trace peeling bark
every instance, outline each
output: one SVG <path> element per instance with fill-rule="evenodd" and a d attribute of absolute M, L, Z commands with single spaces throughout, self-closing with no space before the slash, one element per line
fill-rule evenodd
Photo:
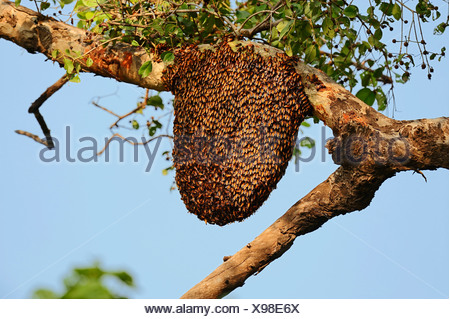
<path fill-rule="evenodd" d="M 366 208 L 370 203 L 378 189 L 385 180 L 393 176 L 399 171 L 408 170 L 435 169 L 439 167 L 448 168 L 449 148 L 448 140 L 449 122 L 447 117 L 429 120 L 405 121 L 396 121 L 391 125 L 371 127 L 361 123 L 358 116 L 349 129 L 359 134 L 352 135 L 354 140 L 346 139 L 365 146 L 366 157 L 359 161 L 349 161 L 348 158 L 359 158 L 352 147 L 347 148 L 342 146 L 342 136 L 338 136 L 330 143 L 329 147 L 335 161 L 337 157 L 345 158 L 338 169 L 308 194 L 290 208 L 287 212 L 256 238 L 235 254 L 230 257 L 208 276 L 181 297 L 185 299 L 220 298 L 244 284 L 246 279 L 252 275 L 259 272 L 289 249 L 297 237 L 316 230 L 333 217 Z M 363 118 L 369 121 L 381 122 L 386 119 L 380 113 L 372 112 L 372 116 Z M 398 136 L 402 137 L 400 145 L 393 144 L 390 139 L 397 141 Z M 372 138 L 372 132 L 380 132 L 378 140 Z M 405 145 L 409 152 L 405 157 Z"/>
<path fill-rule="evenodd" d="M 322 72 L 299 61 L 295 70 L 302 75 L 306 93 L 314 109 L 314 114 L 333 130 L 335 138 L 328 142 L 327 146 L 335 162 L 341 166 L 323 182 L 295 204 L 291 208 L 260 235 L 234 255 L 227 258 L 216 270 L 186 293 L 181 298 L 221 298 L 236 288 L 242 286 L 248 277 L 259 272 L 289 249 L 297 237 L 317 229 L 331 218 L 367 207 L 383 182 L 400 171 L 411 170 L 418 171 L 449 167 L 449 118 L 425 119 L 409 121 L 398 121 L 387 117 L 367 105 L 329 78 Z M 82 70 L 159 91 L 166 90 L 161 78 L 165 65 L 154 56 L 148 56 L 144 50 L 121 43 L 102 45 L 99 36 L 44 16 L 23 7 L 16 7 L 11 2 L 0 0 L 0 37 L 11 41 L 33 53 L 39 52 L 62 65 L 67 55 L 65 50 L 82 52 L 82 56 L 74 59 L 82 65 Z M 143 80 L 138 74 L 139 67 L 149 59 L 153 61 L 153 72 Z M 274 55 L 280 51 L 268 46 L 252 43 L 256 51 L 263 55 Z M 95 62 L 89 68 L 85 63 L 89 57 Z M 51 58 L 54 50 L 61 52 L 56 59 Z M 201 48 L 212 48 L 208 44 Z M 252 42 L 242 42 L 246 46 Z"/>
<path fill-rule="evenodd" d="M 301 235 L 311 232 L 317 229 L 332 217 L 348 213 L 355 210 L 360 210 L 368 206 L 375 192 L 384 180 L 394 175 L 394 172 L 381 171 L 376 174 L 362 172 L 358 169 L 341 167 L 294 205 L 281 217 L 255 239 L 223 263 L 207 277 L 187 292 L 180 298 L 187 299 L 222 298 L 236 288 L 242 286 L 248 277 L 263 270 L 267 265 L 279 257 L 290 248 L 296 238 Z"/>
<path fill-rule="evenodd" d="M 77 28 L 43 15 L 21 6 L 17 7 L 12 2 L 0 0 L 0 37 L 13 42 L 22 47 L 31 53 L 41 53 L 51 60 L 58 63 L 62 66 L 65 58 L 70 58 L 81 65 L 82 70 L 106 77 L 160 91 L 165 90 L 164 85 L 161 80 L 162 71 L 165 66 L 163 62 L 156 62 L 154 56 L 149 56 L 144 49 L 118 42 L 114 44 L 102 44 L 100 35 Z M 153 69 L 151 74 L 143 79 L 138 73 L 140 66 L 148 60 L 153 60 Z M 94 62 L 89 68 L 86 64 L 89 57 Z M 52 53 L 57 49 L 59 53 L 56 58 L 52 58 Z M 82 53 L 80 57 L 76 52 Z"/>

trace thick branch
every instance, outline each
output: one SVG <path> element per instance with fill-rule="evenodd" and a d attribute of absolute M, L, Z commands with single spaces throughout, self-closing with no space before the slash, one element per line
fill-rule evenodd
<path fill-rule="evenodd" d="M 385 180 L 395 175 L 397 171 L 411 169 L 417 171 L 421 169 L 435 169 L 439 167 L 448 168 L 449 144 L 448 125 L 448 118 L 438 118 L 440 119 L 396 122 L 388 129 L 384 127 L 385 131 L 396 132 L 405 137 L 405 143 L 409 143 L 411 156 L 400 162 L 394 160 L 398 151 L 395 145 L 391 147 L 393 159 L 383 157 L 386 148 L 379 147 L 380 155 L 379 163 L 374 162 L 372 154 L 366 156 L 370 159 L 357 162 L 346 161 L 325 181 L 320 184 L 307 195 L 294 205 L 280 218 L 260 235 L 234 255 L 229 258 L 208 276 L 181 297 L 186 299 L 213 298 L 221 298 L 236 288 L 242 286 L 247 278 L 254 274 L 259 272 L 289 249 L 296 237 L 316 230 L 332 217 L 363 209 L 369 205 L 377 190 Z M 365 117 L 351 119 L 355 128 Z M 368 147 L 373 147 L 372 140 L 368 142 Z M 333 152 L 336 147 L 331 145 Z M 398 158 L 404 158 L 402 153 Z M 345 108 L 343 103 L 340 107 Z M 379 121 L 384 119 L 380 116 Z"/>
<path fill-rule="evenodd" d="M 376 174 L 363 173 L 356 169 L 346 169 L 342 167 L 332 174 L 328 179 L 320 184 L 307 195 L 293 206 L 281 217 L 250 243 L 224 262 L 206 278 L 196 285 L 180 298 L 186 299 L 221 298 L 236 288 L 242 286 L 248 277 L 259 272 L 289 249 L 296 237 L 313 231 L 317 229 L 332 217 L 356 210 L 360 210 L 368 206 L 372 197 L 383 181 L 392 176 L 393 172 L 385 172 L 381 171 Z"/>
<path fill-rule="evenodd" d="M 149 56 L 144 49 L 118 42 L 114 44 L 102 44 L 102 37 L 97 35 L 45 16 L 22 6 L 16 7 L 13 2 L 0 0 L 0 37 L 9 40 L 26 49 L 31 53 L 39 52 L 44 54 L 48 58 L 63 65 L 65 59 L 70 59 L 81 65 L 83 71 L 90 72 L 147 88 L 161 91 L 165 89 L 161 79 L 164 63 L 153 61 L 153 69 L 151 74 L 144 79 L 138 74 L 139 67 L 150 59 L 154 60 L 154 56 Z M 94 63 L 89 67 L 85 64 L 89 57 Z M 52 58 L 52 53 L 57 50 L 58 54 L 56 58 Z"/>
<path fill-rule="evenodd" d="M 334 160 L 341 165 L 327 180 L 320 184 L 293 206 L 280 218 L 253 241 L 229 258 L 208 276 L 185 294 L 181 298 L 221 298 L 236 288 L 242 286 L 248 277 L 260 271 L 290 248 L 297 236 L 316 230 L 332 217 L 363 209 L 369 205 L 376 191 L 385 180 L 395 175 L 397 171 L 410 170 L 435 169 L 439 167 L 449 168 L 449 118 L 409 121 L 398 121 L 388 118 L 362 102 L 343 88 L 335 83 L 320 71 L 299 62 L 296 70 L 304 77 L 305 90 L 314 108 L 315 114 L 334 131 L 335 138 L 328 146 Z"/>

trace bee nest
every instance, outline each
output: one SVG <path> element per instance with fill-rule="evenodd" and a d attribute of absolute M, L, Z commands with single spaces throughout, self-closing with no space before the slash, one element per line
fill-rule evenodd
<path fill-rule="evenodd" d="M 299 126 L 311 109 L 309 102 L 304 92 L 301 77 L 295 70 L 296 59 L 283 54 L 272 56 L 263 56 L 255 52 L 252 45 L 233 50 L 226 41 L 210 50 L 201 51 L 195 46 L 187 46 L 175 52 L 175 64 L 168 67 L 163 77 L 166 86 L 174 95 L 174 145 L 173 156 L 176 173 L 175 179 L 183 201 L 189 211 L 200 219 L 212 224 L 223 225 L 236 221 L 241 221 L 251 215 L 262 205 L 283 175 L 291 157 Z"/>

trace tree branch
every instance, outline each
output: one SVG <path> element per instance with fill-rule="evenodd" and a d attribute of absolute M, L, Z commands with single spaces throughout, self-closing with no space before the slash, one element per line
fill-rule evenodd
<path fill-rule="evenodd" d="M 135 47 L 121 42 L 104 44 L 101 36 L 69 25 L 31 10 L 22 6 L 16 7 L 13 2 L 0 0 L 0 37 L 13 42 L 32 53 L 39 52 L 54 61 L 64 66 L 64 59 L 70 59 L 81 65 L 82 71 L 94 73 L 101 76 L 112 78 L 121 81 L 138 85 L 142 87 L 161 91 L 165 90 L 164 85 L 161 80 L 162 71 L 166 65 L 162 62 L 156 62 L 154 54 L 149 56 L 143 48 Z M 152 60 L 153 69 L 150 75 L 143 79 L 138 73 L 140 66 L 148 60 Z M 88 67 L 86 62 L 90 57 L 94 63 Z M 52 55 L 52 52 L 58 52 L 55 59 Z M 75 52 L 81 52 L 80 56 Z"/>
<path fill-rule="evenodd" d="M 392 121 L 390 125 L 386 125 L 387 118 L 374 110 L 365 115 L 358 108 L 352 113 L 346 113 L 352 106 L 348 99 L 339 100 L 338 96 L 335 102 L 323 108 L 322 116 L 328 110 L 333 117 L 342 110 L 343 118 L 331 118 L 329 123 L 339 123 L 355 135 L 347 135 L 338 127 L 332 127 L 337 136 L 328 146 L 336 162 L 339 157 L 341 166 L 326 180 L 320 184 L 293 206 L 281 217 L 254 240 L 234 255 L 230 257 L 208 276 L 183 295 L 183 299 L 222 298 L 236 288 L 242 286 L 248 277 L 263 270 L 266 266 L 287 251 L 297 237 L 316 230 L 332 217 L 363 209 L 369 205 L 379 187 L 387 179 L 393 176 L 399 171 L 409 170 L 418 171 L 424 169 L 449 168 L 449 122 L 447 117 L 429 120 L 405 121 Z M 373 121 L 379 121 L 383 126 L 370 127 L 367 123 Z M 367 149 L 362 153 L 366 156 L 359 156 L 361 148 Z M 395 145 L 398 141 L 402 141 L 399 145 Z"/>
<path fill-rule="evenodd" d="M 369 205 L 377 190 L 385 180 L 393 176 L 399 171 L 444 168 L 449 168 L 449 118 L 408 121 L 396 121 L 385 116 L 364 103 L 327 77 L 323 72 L 299 62 L 296 69 L 304 78 L 305 90 L 314 108 L 314 113 L 332 129 L 335 137 L 327 146 L 332 154 L 335 162 L 341 165 L 328 179 L 320 184 L 293 206 L 281 217 L 254 240 L 224 262 L 208 276 L 183 295 L 181 298 L 222 298 L 234 289 L 243 285 L 248 277 L 263 270 L 266 266 L 287 251 L 298 236 L 314 231 L 332 217 L 363 209 Z M 255 45 L 260 54 L 271 54 L 264 50 L 263 46 Z"/>
<path fill-rule="evenodd" d="M 384 180 L 392 176 L 392 173 L 384 172 L 377 174 L 364 173 L 354 168 L 346 169 L 341 167 L 325 181 L 320 184 L 307 195 L 293 206 L 281 217 L 250 243 L 224 262 L 208 276 L 182 296 L 183 299 L 221 298 L 236 288 L 242 286 L 248 277 L 263 270 L 267 265 L 279 257 L 290 248 L 296 237 L 313 231 L 317 229 L 332 217 L 362 209 L 368 205 L 375 192 Z"/>

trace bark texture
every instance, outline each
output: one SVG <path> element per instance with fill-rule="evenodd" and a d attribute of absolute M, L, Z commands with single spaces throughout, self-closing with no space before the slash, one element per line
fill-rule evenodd
<path fill-rule="evenodd" d="M 24 48 L 31 53 L 41 53 L 51 60 L 63 66 L 65 57 L 80 63 L 83 71 L 90 72 L 106 77 L 113 78 L 117 80 L 138 85 L 142 87 L 161 91 L 165 89 L 161 79 L 164 63 L 153 61 L 152 73 L 147 77 L 143 79 L 138 73 L 140 66 L 147 61 L 156 57 L 147 55 L 144 49 L 118 42 L 114 44 L 101 42 L 101 37 L 96 34 L 77 28 L 38 13 L 22 6 L 16 7 L 13 2 L 0 0 L 0 37 L 11 41 Z M 85 64 L 89 57 L 94 63 L 89 67 Z M 52 53 L 57 49 L 59 53 L 56 58 L 52 58 Z M 80 57 L 76 52 L 82 53 Z"/>
<path fill-rule="evenodd" d="M 242 286 L 248 277 L 263 270 L 266 266 L 287 251 L 297 237 L 317 229 L 332 217 L 363 209 L 369 205 L 376 191 L 384 181 L 400 171 L 411 170 L 418 171 L 449 167 L 449 118 L 424 119 L 408 121 L 399 121 L 388 118 L 362 102 L 318 70 L 299 62 L 295 70 L 302 76 L 306 94 L 314 109 L 314 113 L 332 130 L 335 137 L 327 146 L 335 162 L 341 166 L 323 182 L 295 204 L 291 208 L 260 235 L 234 255 L 228 258 L 212 273 L 186 293 L 181 298 L 221 298 L 236 288 Z M 161 78 L 165 65 L 154 56 L 148 56 L 144 50 L 124 44 L 102 45 L 98 36 L 44 16 L 23 7 L 16 7 L 11 2 L 0 0 L 0 37 L 11 41 L 33 53 L 39 52 L 52 59 L 52 52 L 57 49 L 60 53 L 54 61 L 63 64 L 66 50 L 82 52 L 82 56 L 76 59 L 82 66 L 82 70 L 155 90 L 166 90 Z M 148 60 L 153 60 L 153 72 L 143 80 L 138 74 L 139 67 Z M 268 46 L 251 43 L 261 55 L 275 55 L 281 51 Z M 85 62 L 89 57 L 95 62 L 88 68 Z M 245 46 L 251 42 L 242 42 Z M 202 45 L 204 49 L 210 46 Z"/>

